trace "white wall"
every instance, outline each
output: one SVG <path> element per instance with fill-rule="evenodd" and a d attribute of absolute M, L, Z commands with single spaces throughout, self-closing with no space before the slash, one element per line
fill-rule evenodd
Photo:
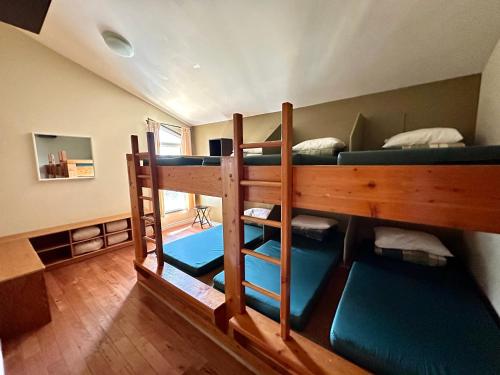
<path fill-rule="evenodd" d="M 485 293 L 490 300 L 497 313 L 500 313 L 500 235 L 474 232 L 466 232 L 465 239 L 467 245 L 466 258 L 472 272 Z M 483 72 L 480 93 L 476 131 L 476 143 L 483 145 L 493 144 L 500 145 L 500 40 L 496 46 Z"/>
<path fill-rule="evenodd" d="M 130 151 L 130 134 L 140 134 L 143 148 L 145 144 L 145 118 L 150 117 L 159 121 L 180 125 L 179 121 L 38 43 L 13 27 L 0 23 L 0 232 L 1 236 L 130 211 L 127 172 L 125 154 Z M 91 180 L 38 182 L 31 132 L 86 135 L 92 136 L 96 169 L 96 178 Z"/>

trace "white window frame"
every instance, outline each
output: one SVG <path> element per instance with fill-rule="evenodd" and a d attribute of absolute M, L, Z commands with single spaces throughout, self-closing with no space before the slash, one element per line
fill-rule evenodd
<path fill-rule="evenodd" d="M 168 127 L 167 125 L 163 124 L 161 124 L 162 129 L 160 130 L 160 134 L 162 130 L 167 132 L 174 136 L 179 138 L 179 140 L 181 139 L 181 135 Z M 183 208 L 178 208 L 170 210 L 167 209 L 167 205 L 165 204 L 164 206 L 165 214 L 170 214 L 187 210 L 188 208 L 187 206 Z M 160 150 L 162 146 L 165 147 L 177 147 L 181 148 L 181 143 L 179 143 L 161 142 L 161 136 L 160 139 Z M 163 194 L 165 195 L 165 194 L 168 190 L 163 190 Z M 164 197 L 164 202 L 166 202 L 165 196 Z M 179 155 L 181 155 L 181 151 L 180 150 Z M 187 194 L 185 193 L 179 192 L 182 194 Z"/>

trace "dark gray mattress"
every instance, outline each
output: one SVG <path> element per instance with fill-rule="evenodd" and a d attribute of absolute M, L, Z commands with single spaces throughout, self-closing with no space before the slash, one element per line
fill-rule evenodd
<path fill-rule="evenodd" d="M 341 152 L 338 156 L 338 165 L 426 165 L 449 164 L 500 164 L 500 146 L 496 145 L 494 146 L 473 146 L 457 148 L 416 149 L 381 150 L 367 151 Z"/>
<path fill-rule="evenodd" d="M 337 165 L 337 157 L 332 155 L 331 156 L 302 154 L 294 154 L 292 158 L 292 163 L 295 165 Z M 245 165 L 281 165 L 281 154 L 271 154 L 269 155 L 252 155 L 243 157 Z M 221 156 L 209 156 L 203 158 L 203 165 L 220 165 L 221 161 Z"/>
<path fill-rule="evenodd" d="M 198 165 L 202 165 L 203 161 L 203 157 L 195 156 L 178 156 L 162 155 L 157 157 L 157 165 L 162 166 L 181 166 Z M 145 166 L 149 164 L 148 160 L 143 160 L 143 163 Z"/>

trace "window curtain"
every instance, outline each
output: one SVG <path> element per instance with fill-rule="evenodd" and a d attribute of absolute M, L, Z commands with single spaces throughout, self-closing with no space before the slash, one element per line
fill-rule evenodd
<path fill-rule="evenodd" d="M 153 120 L 148 118 L 146 121 L 146 128 L 147 132 L 154 132 L 156 153 L 158 154 L 158 153 L 160 149 L 160 128 L 161 124 Z M 163 219 L 165 216 L 164 198 L 162 193 L 160 193 L 159 196 L 160 210 L 160 214 Z"/>
<path fill-rule="evenodd" d="M 183 126 L 182 128 L 181 126 L 181 154 L 184 155 L 188 156 L 192 156 L 191 130 L 189 127 L 187 127 Z M 187 205 L 188 209 L 190 209 L 194 208 L 195 204 L 195 195 L 190 193 L 188 193 L 187 195 L 186 193 Z"/>

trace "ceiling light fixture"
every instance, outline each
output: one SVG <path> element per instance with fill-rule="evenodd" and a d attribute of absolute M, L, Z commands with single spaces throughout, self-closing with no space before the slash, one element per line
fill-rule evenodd
<path fill-rule="evenodd" d="M 129 58 L 134 56 L 134 49 L 130 42 L 122 36 L 114 32 L 110 31 L 103 31 L 101 34 L 107 46 L 115 53 L 120 56 Z"/>
<path fill-rule="evenodd" d="M 194 64 L 193 67 L 193 69 L 200 69 L 201 68 L 200 64 Z"/>

